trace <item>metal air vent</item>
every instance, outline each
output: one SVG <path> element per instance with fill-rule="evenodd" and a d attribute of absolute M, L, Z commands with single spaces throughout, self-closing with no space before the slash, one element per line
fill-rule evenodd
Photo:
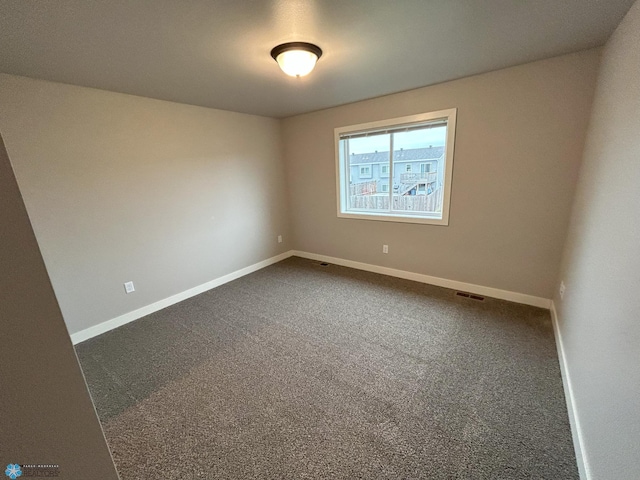
<path fill-rule="evenodd" d="M 469 298 L 478 301 L 484 301 L 485 297 L 478 295 L 466 292 L 456 291 L 456 296 L 464 297 L 465 298 Z"/>

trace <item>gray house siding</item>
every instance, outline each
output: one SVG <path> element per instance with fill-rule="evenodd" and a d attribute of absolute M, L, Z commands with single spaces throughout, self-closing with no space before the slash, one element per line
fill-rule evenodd
<path fill-rule="evenodd" d="M 393 179 L 391 183 L 388 170 L 389 160 L 389 152 L 375 152 L 363 154 L 352 154 L 349 159 L 350 171 L 349 184 L 355 184 L 369 182 L 377 182 L 376 191 L 382 193 L 392 188 L 397 192 L 401 185 L 402 175 L 408 173 L 418 174 L 429 172 L 438 172 L 437 179 L 437 186 L 442 186 L 444 179 L 444 147 L 431 147 L 429 148 L 399 150 L 394 152 L 393 173 Z M 430 193 L 423 190 L 410 190 L 406 194 L 413 195 Z M 387 167 L 386 172 L 382 171 Z"/>

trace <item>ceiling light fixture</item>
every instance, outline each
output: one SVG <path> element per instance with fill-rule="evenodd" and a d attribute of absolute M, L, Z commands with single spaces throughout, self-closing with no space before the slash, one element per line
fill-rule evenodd
<path fill-rule="evenodd" d="M 291 76 L 298 77 L 304 76 L 310 73 L 314 68 L 317 61 L 322 56 L 322 50 L 317 46 L 313 44 L 304 42 L 291 42 L 276 46 L 271 51 L 271 55 L 278 64 L 284 73 Z"/>

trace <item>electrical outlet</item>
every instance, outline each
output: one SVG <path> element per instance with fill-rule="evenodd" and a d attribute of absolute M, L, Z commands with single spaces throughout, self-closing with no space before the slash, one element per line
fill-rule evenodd
<path fill-rule="evenodd" d="M 383 245 L 383 252 L 384 254 L 388 254 L 389 250 L 389 249 L 388 245 Z"/>
<path fill-rule="evenodd" d="M 565 285 L 563 281 L 562 280 L 559 289 L 559 293 L 561 300 L 563 300 L 565 293 L 566 289 Z"/>
<path fill-rule="evenodd" d="M 134 292 L 135 290 L 133 282 L 129 281 L 129 282 L 124 283 L 125 293 L 129 294 L 130 293 Z"/>
<path fill-rule="evenodd" d="M 282 243 L 282 235 L 278 235 L 277 239 L 278 243 Z"/>

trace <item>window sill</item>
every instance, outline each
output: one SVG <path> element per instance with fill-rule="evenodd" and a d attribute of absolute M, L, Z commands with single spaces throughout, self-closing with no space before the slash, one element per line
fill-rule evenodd
<path fill-rule="evenodd" d="M 360 212 L 338 212 L 338 217 L 341 218 L 361 220 L 380 221 L 404 223 L 409 223 L 433 225 L 448 226 L 448 218 L 432 215 L 415 216 L 395 214 L 391 215 L 387 214 L 370 213 Z"/>

